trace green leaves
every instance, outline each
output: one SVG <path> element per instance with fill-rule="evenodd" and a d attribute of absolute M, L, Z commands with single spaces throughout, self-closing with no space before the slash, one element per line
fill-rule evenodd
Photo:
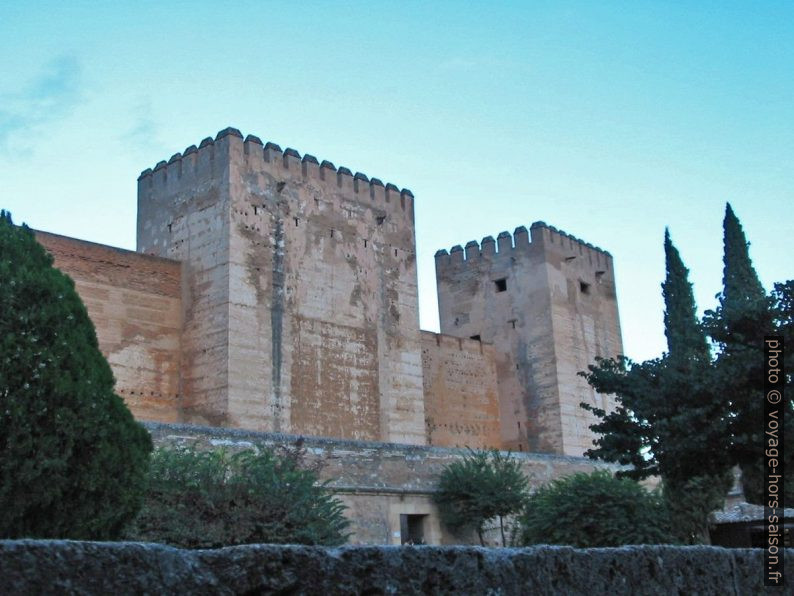
<path fill-rule="evenodd" d="M 346 542 L 349 522 L 344 516 L 344 506 L 318 480 L 316 473 L 303 466 L 303 453 L 297 448 L 280 455 L 265 447 L 229 453 L 223 450 L 199 451 L 188 448 L 160 448 L 153 453 L 145 505 L 128 535 L 129 539 L 160 542 L 188 548 L 209 548 L 248 543 L 289 543 L 335 545 Z"/>
<path fill-rule="evenodd" d="M 479 451 L 469 450 L 469 454 L 445 467 L 439 479 L 439 490 L 435 497 L 443 523 L 455 530 L 473 529 L 478 533 L 481 543 L 484 543 L 483 533 L 486 522 L 498 517 L 504 544 L 504 531 L 503 518 L 518 513 L 522 508 L 528 492 L 528 482 L 518 462 L 496 450 L 488 451 Z"/>
<path fill-rule="evenodd" d="M 70 278 L 52 267 L 52 260 L 26 226 L 15 227 L 8 212 L 0 212 L 0 537 L 44 537 L 101 539 L 114 538 L 139 508 L 151 444 L 149 434 L 138 424 L 113 390 L 114 380 L 109 366 L 99 351 L 94 328 Z"/>
<path fill-rule="evenodd" d="M 664 247 L 666 259 L 666 277 L 662 287 L 665 306 L 664 321 L 668 350 L 668 358 L 672 360 L 679 366 L 701 366 L 709 364 L 710 355 L 706 336 L 698 322 L 692 286 L 688 279 L 689 272 L 683 262 L 677 249 L 673 244 L 668 230 L 665 230 Z"/>
<path fill-rule="evenodd" d="M 529 499 L 525 510 L 520 519 L 520 541 L 522 545 L 545 544 L 568 545 L 581 548 L 618 546 L 632 544 L 657 544 L 673 542 L 672 537 L 667 530 L 669 523 L 665 506 L 659 494 L 648 492 L 633 480 L 614 478 L 609 472 L 601 470 L 591 474 L 579 473 L 553 481 L 537 490 Z"/>
<path fill-rule="evenodd" d="M 634 364 L 626 359 L 602 360 L 582 374 L 598 392 L 615 394 L 620 407 L 610 414 L 582 404 L 601 419 L 592 429 L 601 434 L 594 449 L 587 452 L 590 457 L 632 465 L 632 469 L 620 474 L 636 478 L 660 475 L 673 493 L 683 494 L 681 487 L 701 482 L 727 491 L 728 483 L 722 481 L 736 464 L 742 467 L 745 498 L 756 503 L 761 497 L 763 446 L 762 399 L 757 398 L 763 387 L 763 340 L 765 335 L 792 335 L 794 281 L 776 285 L 772 297 L 767 297 L 751 262 L 742 226 L 729 204 L 724 217 L 724 286 L 716 310 L 706 311 L 703 322 L 699 324 L 687 270 L 667 231 L 665 235 L 666 277 L 662 286 L 665 303 L 665 330 L 669 350 L 662 358 Z M 703 525 L 709 507 L 718 507 L 720 500 L 712 495 L 690 504 Z M 716 349 L 716 357 L 711 357 L 707 335 Z M 672 507 L 673 514 L 684 520 L 683 512 Z M 787 457 L 786 466 L 791 467 L 794 455 Z M 789 409 L 794 411 L 794 401 L 789 399 Z M 794 438 L 794 428 L 785 431 Z M 688 536 L 703 532 L 693 529 Z M 793 363 L 790 349 L 788 359 Z"/>

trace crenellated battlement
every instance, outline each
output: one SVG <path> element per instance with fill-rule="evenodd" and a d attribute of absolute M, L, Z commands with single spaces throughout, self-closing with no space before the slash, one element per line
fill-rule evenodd
<path fill-rule="evenodd" d="M 484 258 L 493 259 L 512 254 L 516 250 L 520 251 L 527 250 L 530 246 L 528 233 L 524 226 L 519 226 L 512 235 L 506 231 L 499 233 L 496 241 L 492 236 L 485 236 L 481 241 L 471 240 L 466 243 L 465 248 L 459 245 L 453 246 L 449 252 L 444 248 L 435 253 L 436 266 L 459 265 L 465 262 L 472 262 Z"/>
<path fill-rule="evenodd" d="M 547 230 L 550 241 L 572 250 L 586 248 L 603 254 L 611 258 L 611 253 L 592 244 L 556 228 L 556 227 L 547 225 L 544 221 L 536 221 L 530 226 L 533 233 L 533 240 L 535 236 L 535 231 Z"/>
<path fill-rule="evenodd" d="M 178 189 L 202 179 L 221 175 L 222 164 L 239 155 L 250 163 L 255 159 L 261 169 L 280 179 L 295 179 L 307 181 L 323 186 L 335 194 L 351 200 L 376 205 L 389 210 L 399 209 L 412 218 L 414 197 L 411 191 L 391 183 L 384 184 L 379 178 L 370 178 L 362 172 L 353 172 L 345 166 L 336 167 L 330 160 L 320 160 L 308 153 L 303 155 L 293 148 L 282 149 L 280 145 L 272 142 L 264 142 L 254 134 L 244 137 L 238 129 L 229 127 L 218 132 L 215 138 L 207 137 L 197 146 L 191 145 L 181 153 L 176 153 L 167 161 L 160 161 L 152 168 L 145 169 L 138 178 L 139 188 L 148 189 L 163 187 Z"/>
<path fill-rule="evenodd" d="M 531 225 L 529 233 L 524 225 L 517 227 L 512 234 L 507 231 L 500 232 L 495 241 L 493 236 L 486 236 L 481 241 L 471 240 L 465 244 L 465 248 L 460 245 L 453 246 L 449 251 L 442 249 L 435 253 L 436 267 L 460 266 L 477 263 L 482 259 L 495 260 L 527 254 L 538 250 L 558 253 L 564 258 L 585 256 L 594 267 L 609 267 L 612 259 L 611 254 L 604 250 L 541 221 L 536 221 Z"/>
<path fill-rule="evenodd" d="M 437 346 L 446 350 L 453 351 L 463 351 L 473 353 L 482 353 L 487 352 L 492 353 L 494 344 L 475 339 L 467 338 L 421 330 L 421 334 L 423 342 L 432 342 Z"/>
<path fill-rule="evenodd" d="M 585 264 L 588 268 L 603 272 L 612 271 L 612 256 L 609 252 L 579 238 L 540 221 L 532 223 L 530 230 L 532 244 L 542 245 L 547 253 L 554 253 L 567 262 L 576 259 L 577 264 Z"/>

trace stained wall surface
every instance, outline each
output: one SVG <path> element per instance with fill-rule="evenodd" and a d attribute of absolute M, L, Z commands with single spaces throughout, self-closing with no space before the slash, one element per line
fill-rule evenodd
<path fill-rule="evenodd" d="M 187 420 L 210 424 L 348 438 L 423 443 L 425 438 L 412 193 L 381 181 L 296 153 L 228 129 L 148 171 L 139 178 L 138 250 L 185 261 L 186 288 L 183 375 L 190 394 Z"/>
<path fill-rule="evenodd" d="M 499 392 L 502 445 L 510 449 L 580 455 L 592 445 L 593 435 L 588 427 L 596 421 L 593 415 L 578 406 L 583 400 L 609 411 L 615 406 L 613 400 L 595 393 L 578 374 L 599 357 L 615 356 L 622 352 L 612 261 L 609 254 L 538 222 L 532 226 L 531 235 L 522 226 L 512 235 L 504 231 L 496 239 L 486 237 L 481 244 L 475 241 L 436 253 L 436 266 L 441 332 L 459 337 L 477 337 L 494 344 Z"/>
<path fill-rule="evenodd" d="M 95 326 L 100 349 L 111 365 L 116 381 L 116 390 L 136 417 L 144 420 L 179 421 L 180 390 L 179 379 L 181 314 L 180 264 L 175 261 L 143 255 L 129 251 L 43 232 L 36 232 L 37 239 L 54 258 L 54 265 L 72 278 Z"/>
<path fill-rule="evenodd" d="M 449 336 L 422 331 L 422 354 L 427 444 L 450 447 L 501 448 L 499 401 L 497 388 L 496 357 L 493 346 L 480 341 Z"/>

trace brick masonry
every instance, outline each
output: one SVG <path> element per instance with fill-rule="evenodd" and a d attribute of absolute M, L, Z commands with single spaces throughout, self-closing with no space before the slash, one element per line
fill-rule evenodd
<path fill-rule="evenodd" d="M 136 417 L 143 420 L 176 421 L 180 418 L 180 399 L 181 267 L 179 262 L 42 232 L 36 232 L 37 239 L 53 256 L 55 266 L 68 273 L 73 280 L 95 326 L 100 349 L 109 361 L 116 379 L 116 389 Z"/>

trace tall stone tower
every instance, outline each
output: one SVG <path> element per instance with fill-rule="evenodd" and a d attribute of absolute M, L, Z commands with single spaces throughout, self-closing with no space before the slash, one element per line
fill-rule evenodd
<path fill-rule="evenodd" d="M 506 449 L 579 455 L 592 446 L 593 433 L 588 429 L 596 418 L 578 406 L 583 400 L 608 411 L 614 409 L 613 399 L 596 394 L 578 374 L 599 357 L 610 357 L 622 353 L 612 255 L 537 221 L 528 233 L 525 227 L 518 227 L 512 236 L 507 232 L 500 233 L 495 241 L 490 235 L 479 244 L 475 241 L 436 253 L 436 267 L 441 333 L 494 343 L 496 355 L 502 443 Z"/>
<path fill-rule="evenodd" d="M 278 146 L 229 128 L 142 173 L 138 182 L 138 251 L 183 261 L 183 320 L 180 394 L 186 421 L 292 433 L 422 444 L 425 440 L 420 338 L 419 334 L 413 196 L 411 192 L 341 167 Z"/>

